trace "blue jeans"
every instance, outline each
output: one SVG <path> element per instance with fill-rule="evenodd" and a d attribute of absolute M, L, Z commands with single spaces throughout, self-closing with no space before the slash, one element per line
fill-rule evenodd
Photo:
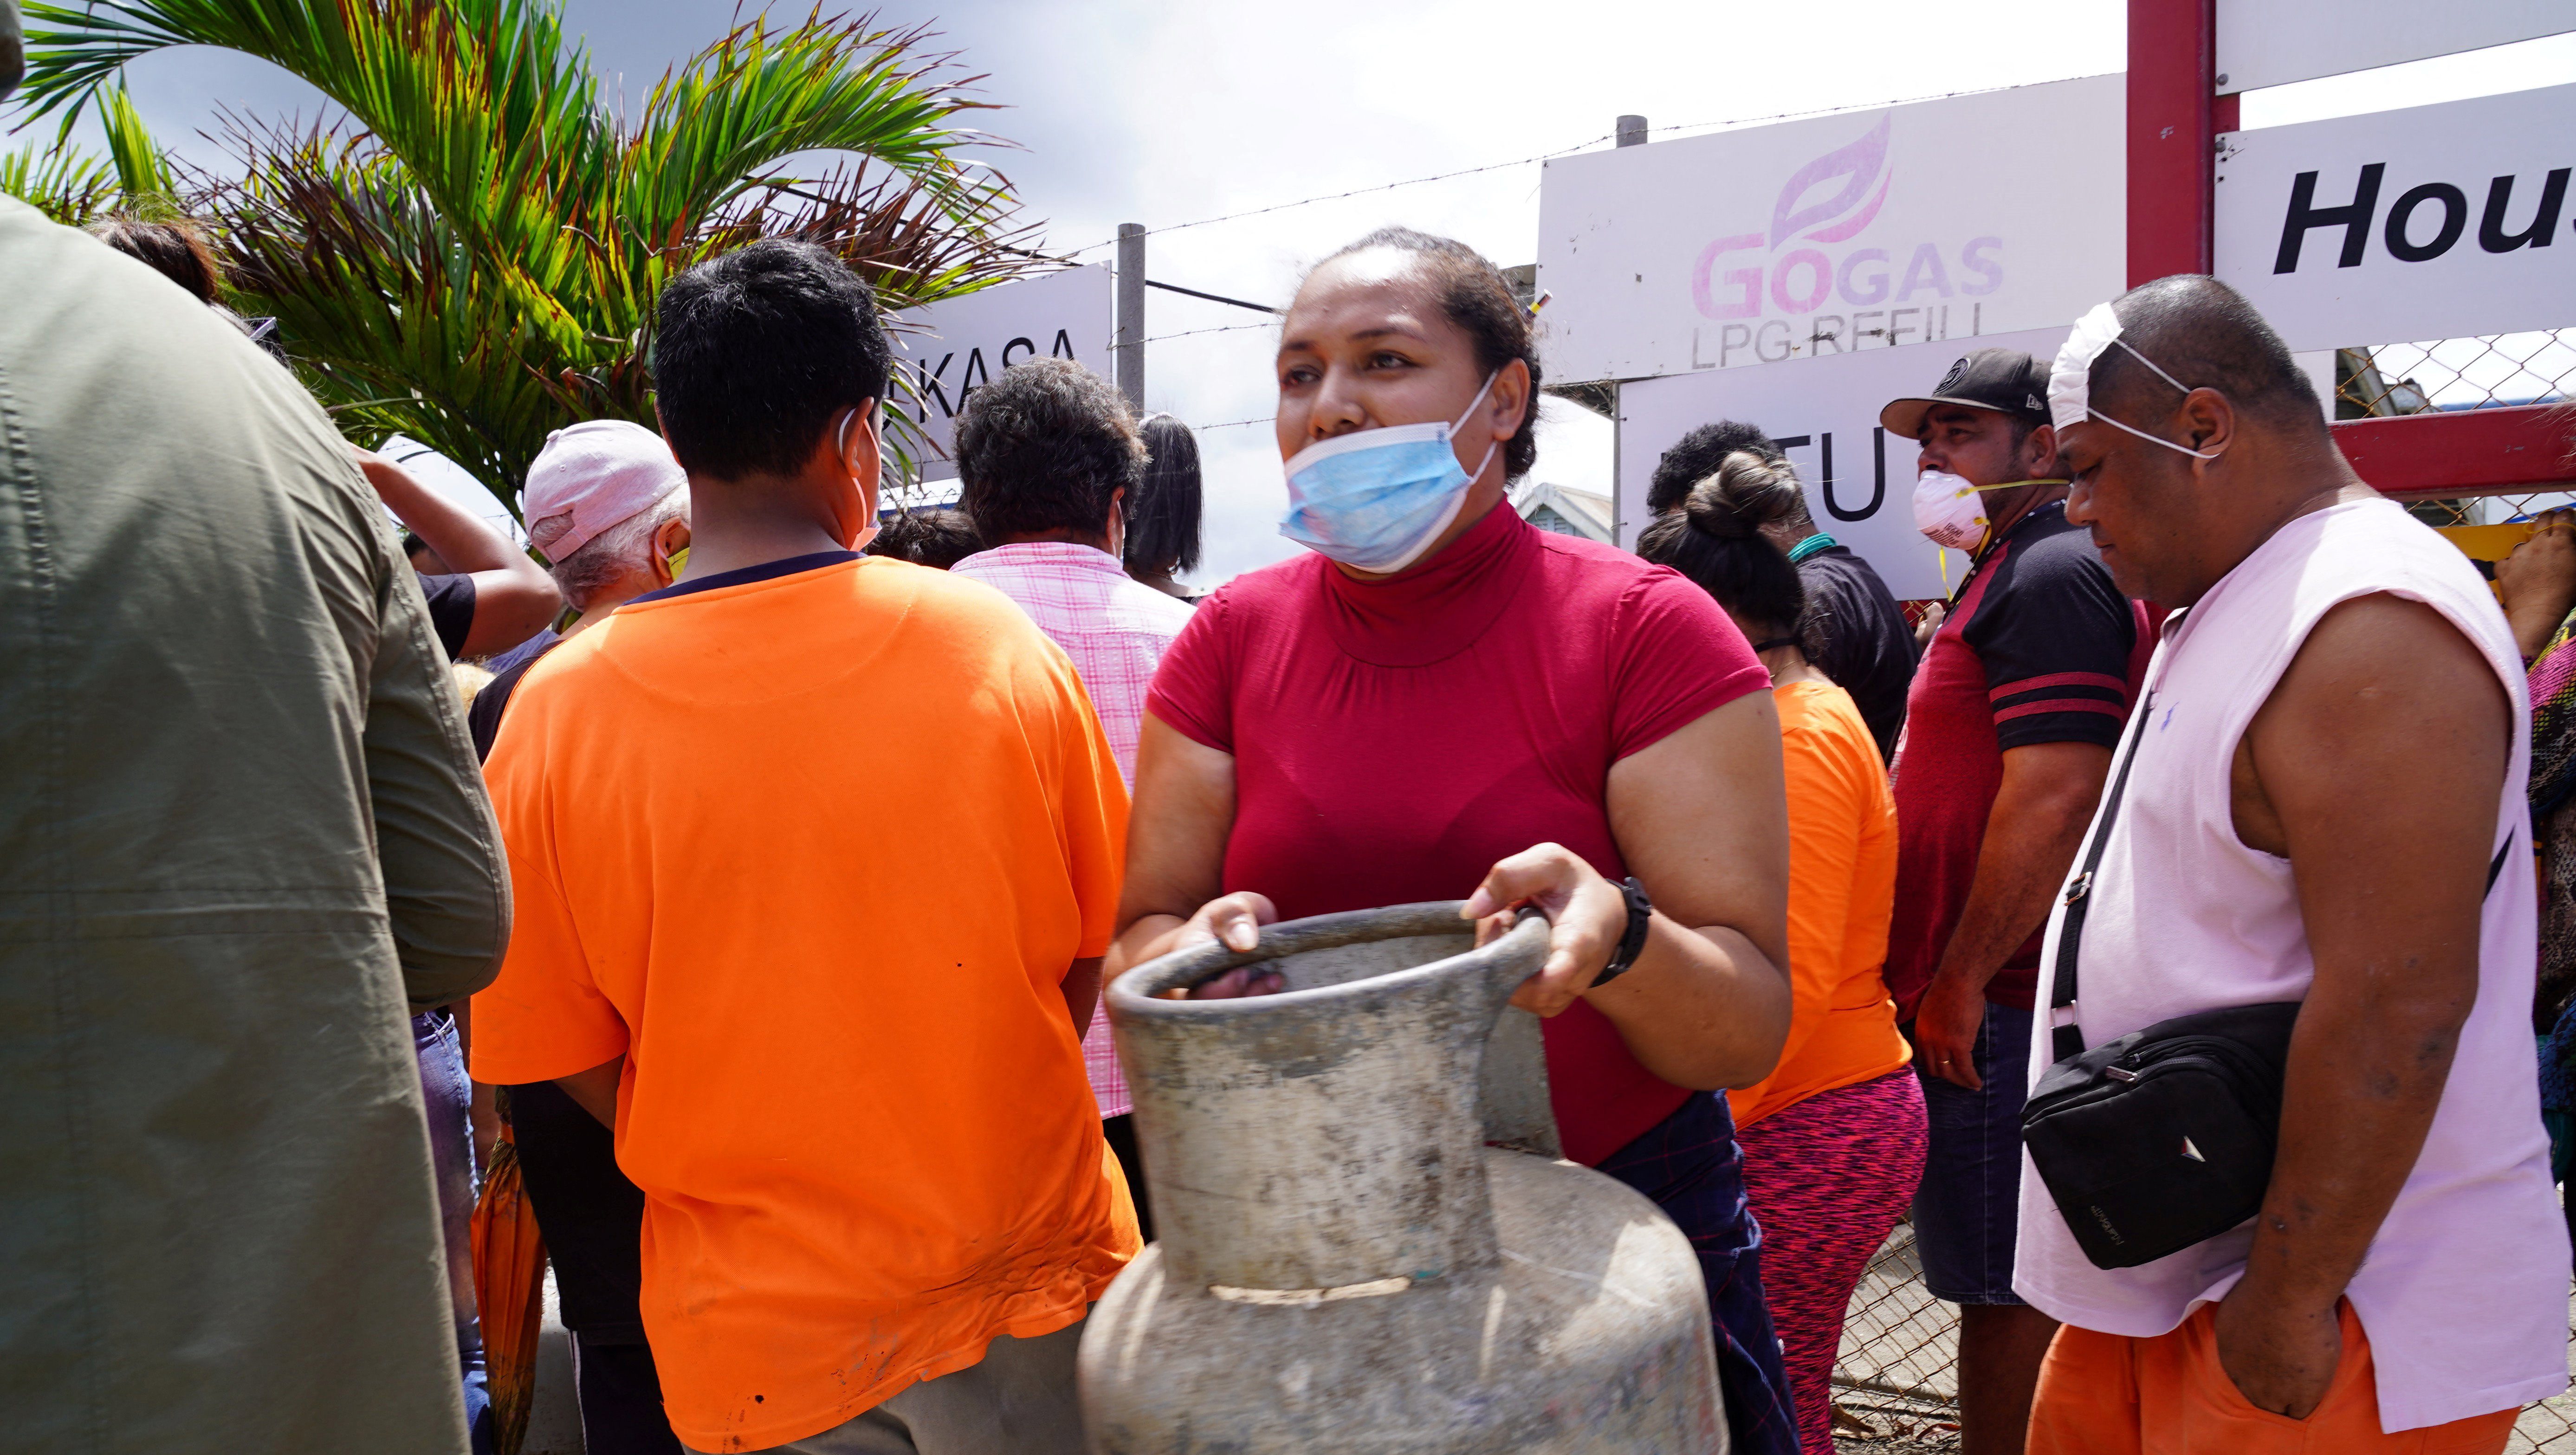
<path fill-rule="evenodd" d="M 471 1223 L 476 1191 L 470 1123 L 471 1088 L 452 1018 L 444 1013 L 425 1013 L 412 1018 L 416 1054 L 421 1074 L 463 1383 L 463 1397 L 474 1455 L 493 1455 L 493 1426 L 483 1348 L 480 1340 L 471 1249 Z"/>
<path fill-rule="evenodd" d="M 2022 1153 L 2020 1118 L 2027 1092 L 2029 1049 L 2035 1012 L 1988 1002 L 1975 1045 L 1975 1066 L 1984 1088 L 1973 1092 L 1930 1074 L 1921 1076 L 1929 1130 L 1929 1145 L 1924 1175 L 1913 1204 L 1915 1237 L 1927 1288 L 1938 1299 L 1964 1305 L 2018 1305 L 2025 1302 L 2012 1291 Z"/>
<path fill-rule="evenodd" d="M 1617 1179 L 1656 1202 L 1690 1240 L 1703 1268 L 1717 1349 L 1717 1363 L 1733 1455 L 1797 1455 L 1801 1445 L 1782 1350 L 1763 1292 L 1760 1273 L 1761 1231 L 1744 1194 L 1741 1154 L 1728 1104 L 1721 1095 L 1694 1091 L 1673 1114 L 1597 1165 L 1596 1170 Z"/>

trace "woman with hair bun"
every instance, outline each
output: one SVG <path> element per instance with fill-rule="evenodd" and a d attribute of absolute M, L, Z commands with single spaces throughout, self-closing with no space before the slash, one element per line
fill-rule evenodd
<path fill-rule="evenodd" d="M 1883 976 L 1898 864 L 1895 807 L 1876 744 L 1851 697 L 1809 662 L 1810 614 L 1798 570 L 1759 528 L 1798 487 L 1786 465 L 1738 451 L 1692 488 L 1682 510 L 1659 518 L 1639 539 L 1639 555 L 1674 568 L 1706 590 L 1747 635 L 1771 676 L 1780 725 L 1790 836 L 1788 930 L 1792 1017 L 1779 1065 L 1764 1081 L 1730 1092 L 1750 1202 L 1764 1232 L 1764 1288 L 1784 1349 L 1803 1448 L 1814 1455 L 1834 1450 L 1830 1380 L 1848 1303 L 1870 1259 L 1902 1215 L 1921 1177 L 1928 1137 L 1923 1097 Z"/>
<path fill-rule="evenodd" d="M 1694 1242 L 1707 1282 L 1728 1421 L 1738 1455 L 1789 1455 L 1798 1448 L 1778 1346 L 1761 1293 L 1760 1235 L 1745 1209 L 1734 1130 L 1718 1088 L 1755 1084 L 1772 1071 L 1786 1027 L 1788 832 L 1768 677 L 1734 624 L 1690 583 L 1604 545 L 1536 530 L 1505 503 L 1506 484 L 1535 461 L 1530 425 L 1540 371 L 1529 315 L 1490 262 L 1457 242 L 1389 228 L 1329 257 L 1305 279 L 1281 325 L 1277 434 L 1291 506 L 1281 530 L 1311 553 L 1237 578 L 1208 598 L 1161 659 L 1141 737 L 1120 928 L 1109 974 L 1209 938 L 1248 951 L 1275 920 L 1452 898 L 1490 934 L 1517 904 L 1539 907 L 1553 924 L 1548 960 L 1514 1000 L 1543 1017 L 1552 1095 L 1566 1153 L 1656 1200 Z M 1200 988 L 1203 995 L 1266 993 L 1278 977 L 1247 968 Z"/>

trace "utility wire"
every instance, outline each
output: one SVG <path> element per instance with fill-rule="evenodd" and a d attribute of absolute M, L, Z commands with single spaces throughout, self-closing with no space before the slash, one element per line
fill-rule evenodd
<path fill-rule="evenodd" d="M 1193 426 L 1195 430 L 1202 431 L 1252 425 L 1271 424 L 1275 422 L 1275 416 L 1214 424 Z"/>
<path fill-rule="evenodd" d="M 1272 315 L 1284 314 L 1282 309 L 1150 279 L 1145 279 L 1145 286 Z M 1007 245 L 995 244 L 999 250 L 1034 259 L 1062 264 L 1068 268 L 1082 266 L 1071 256 L 1059 256 Z"/>
<path fill-rule="evenodd" d="M 1276 316 L 1285 312 L 1281 309 L 1149 279 L 1143 280 L 1146 287 L 1160 289 Z"/>

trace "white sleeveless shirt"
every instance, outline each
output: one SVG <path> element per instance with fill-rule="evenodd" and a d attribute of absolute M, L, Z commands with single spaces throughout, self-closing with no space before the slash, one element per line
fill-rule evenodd
<path fill-rule="evenodd" d="M 2321 615 L 2345 600 L 2380 592 L 2431 605 L 2479 647 L 2505 685 L 2512 707 L 2513 746 L 2489 844 L 2513 843 L 2481 913 L 2479 989 L 2424 1148 L 2346 1293 L 2373 1347 L 2382 1430 L 2392 1433 L 2510 1408 L 2566 1389 L 2569 1243 L 2549 1174 L 2530 1021 L 2537 952 L 2537 905 L 2525 793 L 2530 751 L 2528 694 L 2518 652 L 2496 601 L 2466 557 L 2390 501 L 2342 503 L 2290 521 L 2168 627 L 2145 677 L 2153 708 L 2131 720 L 2128 737 L 2144 736 L 2089 899 L 2074 1012 L 2087 1045 L 2098 1045 L 2174 1016 L 2226 1006 L 2305 999 L 2314 971 L 2288 860 L 2245 847 L 2233 829 L 2230 770 L 2237 743 Z M 2242 1275 L 2253 1223 L 2140 1268 L 2098 1270 L 2081 1253 L 2024 1154 L 2015 1291 L 2063 1323 L 2142 1338 L 2173 1330 L 2199 1302 L 2220 1300 Z M 2054 1058 L 2045 1022 L 2031 1038 L 2033 1084 Z M 2063 903 L 2050 920 L 2042 966 L 2055 964 Z"/>

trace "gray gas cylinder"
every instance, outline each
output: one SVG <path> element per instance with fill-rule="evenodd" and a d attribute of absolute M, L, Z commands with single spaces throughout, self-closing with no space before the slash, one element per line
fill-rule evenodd
<path fill-rule="evenodd" d="M 1103 997 L 1128 1079 L 1159 1238 L 1123 1272 L 1092 1312 L 1079 1353 L 1088 1447 L 1099 1455 L 1585 1452 L 1721 1455 L 1728 1449 L 1703 1274 L 1686 1237 L 1644 1196 L 1559 1156 L 1536 1019 L 1506 1001 L 1545 958 L 1547 924 L 1533 915 L 1480 950 L 1453 901 L 1328 916 L 1267 926 L 1250 954 L 1211 945 L 1167 956 L 1121 977 Z M 1285 977 L 1282 994 L 1230 1000 L 1164 1000 L 1161 995 L 1256 961 Z"/>

